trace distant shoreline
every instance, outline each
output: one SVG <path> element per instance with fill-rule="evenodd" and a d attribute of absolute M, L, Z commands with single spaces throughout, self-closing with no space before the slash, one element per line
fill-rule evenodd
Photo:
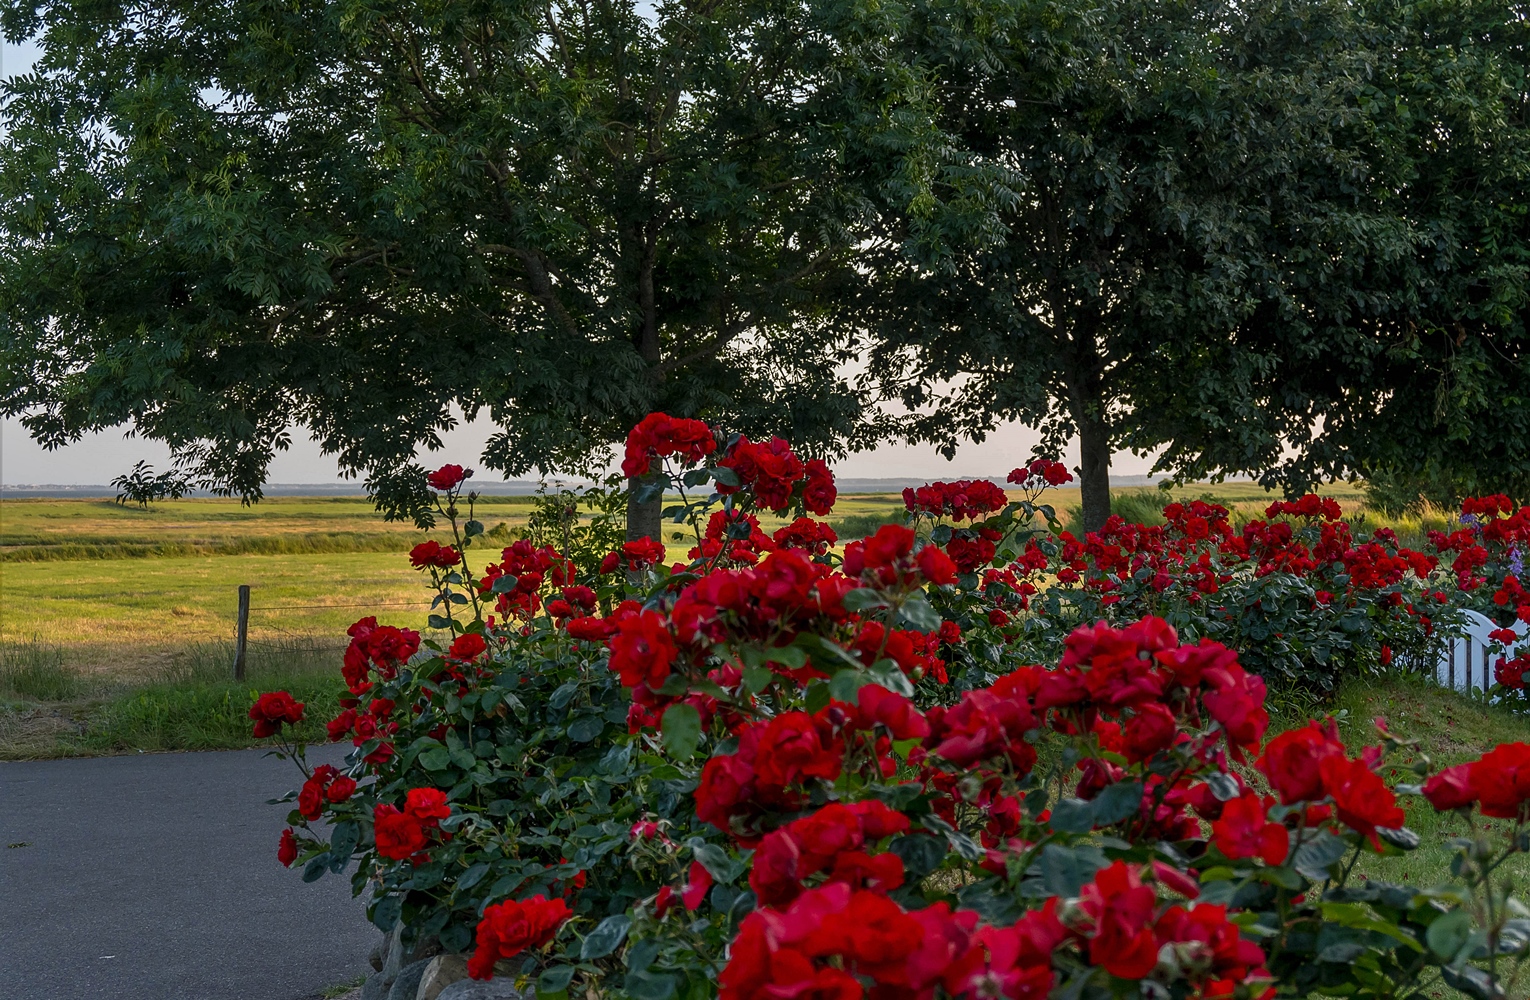
<path fill-rule="evenodd" d="M 0 484 L 0 500 L 38 498 L 112 499 L 116 492 L 111 486 L 95 484 Z M 365 497 L 365 488 L 359 483 L 300 484 L 272 483 L 264 487 L 264 495 L 274 497 Z M 846 494 L 896 493 L 907 487 L 916 487 L 936 480 L 920 478 L 839 478 L 839 491 Z M 486 480 L 472 485 L 482 495 L 518 496 L 536 494 L 541 484 L 535 481 L 519 480 L 506 481 Z M 1112 488 L 1153 486 L 1163 478 L 1141 475 L 1111 477 Z M 548 479 L 549 484 L 559 482 L 575 487 L 589 485 L 588 481 L 575 479 L 559 480 Z M 214 498 L 215 494 L 205 491 L 194 491 L 187 498 Z M 1002 477 L 983 477 L 998 485 L 1007 485 Z M 946 481 L 964 478 L 958 476 L 937 477 Z M 1246 480 L 1228 480 L 1227 482 L 1250 482 Z"/>

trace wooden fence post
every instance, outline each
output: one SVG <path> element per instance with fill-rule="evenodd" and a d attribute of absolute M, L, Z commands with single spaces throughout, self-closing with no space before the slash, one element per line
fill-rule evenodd
<path fill-rule="evenodd" d="M 238 590 L 238 605 L 236 631 L 236 646 L 233 670 L 235 680 L 243 681 L 245 677 L 246 651 L 251 589 L 249 585 L 239 585 Z"/>

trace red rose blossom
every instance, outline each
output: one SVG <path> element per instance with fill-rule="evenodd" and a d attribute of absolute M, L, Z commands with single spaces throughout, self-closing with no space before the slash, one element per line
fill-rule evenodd
<path fill-rule="evenodd" d="M 294 701 L 286 690 L 261 694 L 249 711 L 248 717 L 254 721 L 253 734 L 256 738 L 265 738 L 279 733 L 283 723 L 296 724 L 303 720 L 304 703 Z"/>
<path fill-rule="evenodd" d="M 474 474 L 472 469 L 464 469 L 461 465 L 447 464 L 427 475 L 427 482 L 435 490 L 444 492 L 452 489 Z"/>
<path fill-rule="evenodd" d="M 525 900 L 510 900 L 487 907 L 476 929 L 476 949 L 466 965 L 471 978 L 483 980 L 493 978 L 495 962 L 513 957 L 525 950 L 547 944 L 572 914 L 566 902 L 560 898 L 549 900 L 540 893 Z"/>

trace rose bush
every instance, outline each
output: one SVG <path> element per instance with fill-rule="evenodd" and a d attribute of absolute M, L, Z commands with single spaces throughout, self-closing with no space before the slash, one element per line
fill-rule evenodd
<path fill-rule="evenodd" d="M 308 767 L 302 745 L 285 746 L 305 774 L 277 855 L 310 879 L 349 869 L 375 923 L 468 955 L 472 976 L 525 976 L 544 997 L 605 993 L 649 1000 L 683 998 L 1136 997 L 1401 996 L 1437 980 L 1481 998 L 1511 996 L 1530 944 L 1530 914 L 1505 888 L 1503 860 L 1530 847 L 1530 747 L 1511 745 L 1436 775 L 1411 743 L 1381 726 L 1374 746 L 1347 748 L 1329 723 L 1271 735 L 1262 670 L 1315 661 L 1311 636 L 1350 635 L 1341 663 L 1361 663 L 1395 634 L 1426 637 L 1442 615 L 1426 603 L 1442 569 L 1377 532 L 1361 540 L 1316 497 L 1279 507 L 1235 537 L 1220 507 L 1182 504 L 1161 532 L 1115 522 L 1083 541 L 1052 532 L 1043 493 L 1067 472 L 1046 459 L 1015 472 L 1019 501 L 984 483 L 933 484 L 906 497 L 911 521 L 844 544 L 820 521 L 834 501 L 833 475 L 777 439 L 756 443 L 658 415 L 635 430 L 624 463 L 681 495 L 669 514 L 692 532 L 687 557 L 666 567 L 662 542 L 629 542 L 590 566 L 526 539 L 471 569 L 482 541 L 462 469 L 445 468 L 432 483 L 454 544 L 416 550 L 412 560 L 437 588 L 432 638 L 365 619 L 352 628 L 344 669 L 349 696 L 329 735 L 354 745 L 344 768 Z M 1417 849 L 1396 797 L 1414 794 L 1463 817 L 1452 886 L 1411 887 L 1354 878 L 1359 858 Z M 1289 620 L 1311 631 L 1271 642 L 1251 625 L 1284 613 L 1269 578 L 1301 590 Z M 251 715 L 267 733 L 301 717 L 302 705 L 265 695 Z M 1510 819 L 1507 840 L 1494 841 L 1472 821 L 1477 814 Z M 764 510 L 796 515 L 772 534 L 759 521 Z"/>

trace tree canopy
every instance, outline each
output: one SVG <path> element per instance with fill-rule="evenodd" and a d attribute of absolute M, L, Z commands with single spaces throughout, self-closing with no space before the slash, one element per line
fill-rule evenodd
<path fill-rule="evenodd" d="M 905 42 L 939 64 L 940 125 L 964 170 L 949 205 L 923 214 L 886 215 L 914 257 L 889 255 L 871 269 L 879 278 L 851 311 L 871 332 L 873 377 L 919 415 L 909 433 L 949 450 L 1013 418 L 1042 428 L 1051 449 L 1079 435 L 1085 524 L 1096 528 L 1109 512 L 1108 462 L 1111 450 L 1162 451 L 1156 469 L 1182 479 L 1250 472 L 1295 492 L 1321 479 L 1370 474 L 1470 478 L 1473 488 L 1525 488 L 1520 350 L 1524 296 L 1524 24 L 1508 4 L 1140 3 L 926 4 Z M 990 192 L 986 200 L 970 197 L 977 176 Z"/>
<path fill-rule="evenodd" d="M 352 472 L 396 469 L 452 422 L 451 405 L 488 412 L 499 427 L 483 459 L 506 474 L 588 468 L 646 412 L 662 408 L 754 434 L 780 431 L 820 452 L 840 447 L 874 420 L 863 397 L 834 372 L 843 341 L 820 319 L 824 297 L 847 278 L 868 202 L 848 179 L 893 126 L 877 116 L 896 81 L 863 57 L 881 29 L 850 5 L 772 0 L 711 0 L 697 4 L 526 0 L 433 4 L 174 2 L 145 15 L 120 5 L 55 0 L 3 0 L 0 21 L 9 37 L 41 37 L 43 56 L 35 71 L 11 81 L 2 101 L 0 156 L 0 405 L 49 445 L 125 421 L 172 446 L 220 489 L 258 498 L 267 465 L 293 425 L 305 427 Z"/>
<path fill-rule="evenodd" d="M 1159 453 L 1157 470 L 1183 480 L 1248 472 L 1293 492 L 1324 478 L 1370 476 L 1404 493 L 1530 489 L 1530 397 L 1525 396 L 1527 22 L 1508 0 L 908 0 L 871 6 L 839 0 L 710 0 L 686 5 L 523 0 L 407 6 L 253 0 L 161 5 L 152 16 L 81 0 L 0 0 L 5 33 L 43 39 L 43 61 L 0 96 L 0 405 L 49 445 L 125 421 L 170 445 L 219 488 L 253 497 L 290 426 L 308 427 L 348 471 L 386 474 L 451 423 L 453 403 L 498 423 L 483 461 L 506 474 L 587 468 L 642 415 L 656 408 L 751 434 L 779 433 L 827 455 L 897 432 L 948 452 L 1013 420 L 1041 427 L 1049 451 L 1079 436 L 1086 525 L 1107 515 L 1111 452 Z"/>

